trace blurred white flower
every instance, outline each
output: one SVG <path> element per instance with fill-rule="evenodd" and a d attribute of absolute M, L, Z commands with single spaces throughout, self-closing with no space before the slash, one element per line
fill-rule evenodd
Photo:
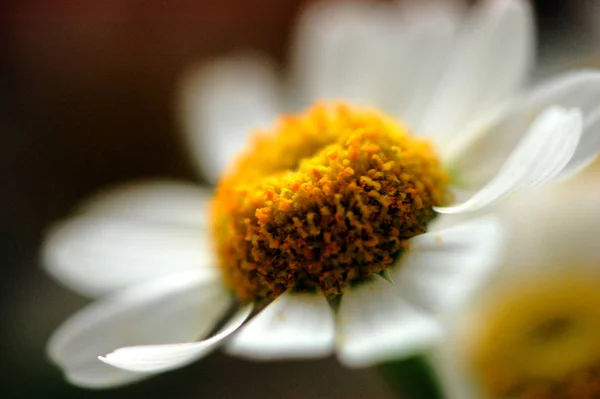
<path fill-rule="evenodd" d="M 461 308 L 443 316 L 449 332 L 446 340 L 433 352 L 432 359 L 448 399 L 553 398 L 593 399 L 600 396 L 600 254 L 600 214 L 597 210 L 600 199 L 600 167 L 572 181 L 519 196 L 502 206 L 502 215 L 509 227 L 501 263 L 489 284 L 482 285 Z"/>
<path fill-rule="evenodd" d="M 234 287 L 226 287 L 212 247 L 205 207 L 210 195 L 199 188 L 178 183 L 156 182 L 123 187 L 90 202 L 77 215 L 54 228 L 46 242 L 44 261 L 50 274 L 80 293 L 103 297 L 68 320 L 55 334 L 48 345 L 51 358 L 64 369 L 68 379 L 78 385 L 100 387 L 121 385 L 181 366 L 205 355 L 230 338 L 227 348 L 230 353 L 257 359 L 326 356 L 336 351 L 343 364 L 363 366 L 416 353 L 438 339 L 441 333 L 434 315 L 457 307 L 485 278 L 494 265 L 499 229 L 493 219 L 483 219 L 407 239 L 410 248 L 382 277 L 374 275 L 367 281 L 349 287 L 333 311 L 323 295 L 286 291 L 247 322 L 254 305 L 241 306 L 222 328 L 220 322 L 235 302 Z M 258 59 L 226 60 L 190 77 L 183 96 L 187 136 L 203 169 L 215 181 L 251 128 L 262 125 L 286 109 L 297 109 L 317 99 L 341 98 L 384 110 L 407 122 L 408 127 L 437 144 L 442 163 L 469 198 L 448 207 L 433 207 L 438 213 L 459 213 L 478 209 L 523 188 L 570 176 L 591 161 L 600 148 L 599 114 L 600 74 L 576 71 L 512 98 L 529 71 L 532 51 L 532 22 L 528 4 L 518 0 L 489 0 L 477 5 L 462 24 L 455 12 L 444 8 L 412 9 L 401 13 L 395 6 L 340 3 L 315 6 L 308 11 L 298 29 L 293 83 L 283 88 L 267 62 Z"/>

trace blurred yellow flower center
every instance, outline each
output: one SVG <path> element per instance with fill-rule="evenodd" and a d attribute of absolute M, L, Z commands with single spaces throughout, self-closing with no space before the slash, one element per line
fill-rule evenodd
<path fill-rule="evenodd" d="M 600 397 L 600 278 L 581 275 L 569 275 L 549 278 L 514 291 L 500 301 L 486 306 L 484 319 L 481 323 L 482 328 L 475 339 L 471 356 L 473 370 L 490 398 L 533 399 L 591 399 Z"/>
<path fill-rule="evenodd" d="M 212 205 L 213 226 L 221 266 L 227 282 L 242 301 L 271 299 L 289 289 L 300 290 L 320 289 L 329 297 L 340 295 L 349 283 L 360 281 L 387 268 L 406 245 L 406 240 L 425 231 L 427 225 L 435 216 L 432 206 L 447 202 L 449 177 L 442 167 L 432 145 L 425 140 L 412 137 L 404 126 L 373 110 L 354 108 L 342 103 L 318 103 L 301 115 L 283 116 L 271 131 L 259 132 L 253 139 L 249 147 L 230 168 L 220 183 Z"/>

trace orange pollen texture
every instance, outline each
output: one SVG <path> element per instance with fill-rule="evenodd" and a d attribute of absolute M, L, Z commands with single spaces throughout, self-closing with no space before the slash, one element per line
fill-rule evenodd
<path fill-rule="evenodd" d="M 404 126 L 373 110 L 351 107 L 343 103 L 318 103 L 303 114 L 282 117 L 273 130 L 255 134 L 248 150 L 239 157 L 219 184 L 212 206 L 213 227 L 221 266 L 228 284 L 243 302 L 274 298 L 289 289 L 298 290 L 320 289 L 327 297 L 336 297 L 351 283 L 383 271 L 407 245 L 406 240 L 425 231 L 427 225 L 435 216 L 432 206 L 446 203 L 449 199 L 448 189 L 449 176 L 442 168 L 437 155 L 428 141 L 411 137 Z"/>

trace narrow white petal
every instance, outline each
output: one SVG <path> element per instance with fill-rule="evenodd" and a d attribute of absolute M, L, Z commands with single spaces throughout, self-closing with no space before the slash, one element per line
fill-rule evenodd
<path fill-rule="evenodd" d="M 152 278 L 185 270 L 197 270 L 211 276 L 216 273 L 214 256 L 207 232 L 200 228 L 191 226 L 148 222 L 125 218 L 110 218 L 91 213 L 62 222 L 49 232 L 43 251 L 43 262 L 48 272 L 68 287 L 84 295 L 97 296 Z"/>
<path fill-rule="evenodd" d="M 462 305 L 466 299 L 486 281 L 497 264 L 498 251 L 503 239 L 503 230 L 495 219 L 485 218 L 471 221 L 436 232 L 428 233 L 410 239 L 410 249 L 402 257 L 400 262 L 392 271 L 393 278 L 400 292 L 414 303 L 430 312 L 439 313 L 449 310 L 453 310 Z"/>
<path fill-rule="evenodd" d="M 208 205 L 212 197 L 212 190 L 204 189 L 199 186 L 179 181 L 158 180 L 137 182 L 116 186 L 93 197 L 82 205 L 79 210 L 82 213 L 114 218 L 135 220 L 143 222 L 206 228 L 208 219 Z"/>
<path fill-rule="evenodd" d="M 443 150 L 446 143 L 477 114 L 507 98 L 519 90 L 524 83 L 532 65 L 534 49 L 534 33 L 532 15 L 528 2 L 519 0 L 503 0 L 501 1 L 483 1 L 475 8 L 459 37 L 454 51 L 454 56 L 446 66 L 446 73 L 439 86 L 435 97 L 427 113 L 427 119 L 421 127 L 425 132 L 434 135 Z"/>
<path fill-rule="evenodd" d="M 449 214 L 477 210 L 497 200 L 507 197 L 521 189 L 540 185 L 556 177 L 568 163 L 576 150 L 581 135 L 582 125 L 582 117 L 579 109 L 567 110 L 557 107 L 553 107 L 542 113 L 533 124 L 528 132 L 495 177 L 484 187 L 463 203 L 448 207 L 433 207 L 437 212 Z"/>
<path fill-rule="evenodd" d="M 532 123 L 546 109 L 553 106 L 560 106 L 568 109 L 575 108 L 580 110 L 583 118 L 583 132 L 577 149 L 571 160 L 561 173 L 561 177 L 575 172 L 593 160 L 600 147 L 600 105 L 598 101 L 600 97 L 600 72 L 592 71 L 576 71 L 559 76 L 548 81 L 482 116 L 465 129 L 449 149 L 448 163 L 458 174 L 459 179 L 465 187 L 471 191 L 480 189 L 498 172 L 508 156 L 512 152 Z"/>
<path fill-rule="evenodd" d="M 215 335 L 207 339 L 198 342 L 178 343 L 174 344 L 156 345 L 137 346 L 120 348 L 113 352 L 98 358 L 105 363 L 129 371 L 152 373 L 162 372 L 181 367 L 209 354 L 221 344 L 223 340 L 233 333 L 241 326 L 251 313 L 252 309 L 252 305 L 248 305 L 237 312 L 227 324 Z"/>
<path fill-rule="evenodd" d="M 334 327 L 333 314 L 324 296 L 320 293 L 296 293 L 286 292 L 269 305 L 238 332 L 227 346 L 227 351 L 232 354 L 253 359 L 264 359 L 309 358 L 327 356 L 332 352 L 334 341 Z"/>
<path fill-rule="evenodd" d="M 210 182 L 215 183 L 225 168 L 244 146 L 249 135 L 254 129 L 268 127 L 279 113 L 280 93 L 274 66 L 270 61 L 254 55 L 246 54 L 218 60 L 206 66 L 192 70 L 185 76 L 181 84 L 179 109 L 183 132 L 191 148 L 191 155 L 200 168 L 203 174 Z"/>
<path fill-rule="evenodd" d="M 209 279 L 202 273 L 186 272 L 154 280 L 123 291 L 96 302 L 72 316 L 54 333 L 48 345 L 48 352 L 51 359 L 64 369 L 65 375 L 78 385 L 87 386 L 115 386 L 140 378 L 137 374 L 116 372 L 108 367 L 98 366 L 98 356 L 120 347 L 131 345 L 149 345 L 191 341 L 208 334 L 218 321 L 231 303 L 231 298 L 223 288 L 219 279 Z"/>
<path fill-rule="evenodd" d="M 373 281 L 361 284 L 351 289 L 342 297 L 338 315 L 339 330 L 337 336 L 338 356 L 341 362 L 348 366 L 355 367 L 365 367 L 383 361 L 407 357 L 427 348 L 441 336 L 438 324 L 430 317 L 417 310 L 398 294 L 397 286 L 377 276 Z"/>

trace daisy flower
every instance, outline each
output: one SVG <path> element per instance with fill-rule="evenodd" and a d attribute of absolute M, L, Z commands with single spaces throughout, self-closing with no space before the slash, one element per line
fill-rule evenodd
<path fill-rule="evenodd" d="M 352 3 L 311 8 L 299 29 L 296 84 L 292 89 L 298 96 L 283 97 L 273 74 L 254 63 L 226 63 L 207 70 L 185 90 L 188 126 L 201 122 L 214 140 L 188 131 L 188 138 L 209 162 L 200 165 L 220 181 L 214 193 L 184 183 L 150 182 L 115 189 L 85 204 L 75 216 L 57 225 L 48 235 L 43 260 L 50 274 L 80 293 L 101 297 L 62 325 L 50 340 L 48 353 L 74 384 L 93 387 L 117 386 L 188 364 L 224 344 L 228 353 L 254 359 L 307 358 L 335 354 L 348 366 L 364 366 L 421 352 L 442 335 L 436 314 L 457 307 L 486 277 L 494 265 L 501 231 L 495 219 L 485 218 L 439 230 L 429 228 L 438 214 L 474 211 L 524 188 L 569 176 L 588 164 L 600 147 L 597 125 L 600 76 L 591 72 L 572 73 L 506 100 L 521 84 L 531 59 L 532 25 L 528 4 L 515 0 L 485 1 L 468 16 L 449 46 L 447 29 L 458 24 L 455 16 L 440 9 L 407 21 L 398 32 L 391 8 Z M 281 111 L 277 105 L 300 106 L 315 94 L 323 98 L 302 112 L 284 115 L 270 128 L 258 130 L 248 145 L 223 173 L 220 163 L 252 125 Z M 389 99 L 388 106 L 378 105 L 378 96 L 363 91 L 364 87 Z M 357 105 L 332 100 L 333 95 L 346 97 Z M 355 92 L 337 92 L 355 81 Z"/>
<path fill-rule="evenodd" d="M 510 222 L 508 243 L 500 267 L 491 282 L 474 293 L 467 305 L 446 316 L 449 334 L 435 355 L 435 367 L 439 372 L 447 398 L 468 399 L 490 398 L 591 399 L 600 397 L 600 254 L 597 243 L 600 232 L 600 216 L 596 209 L 600 199 L 600 175 L 596 172 L 578 184 L 546 189 L 519 200 L 504 210 L 506 220 Z"/>

